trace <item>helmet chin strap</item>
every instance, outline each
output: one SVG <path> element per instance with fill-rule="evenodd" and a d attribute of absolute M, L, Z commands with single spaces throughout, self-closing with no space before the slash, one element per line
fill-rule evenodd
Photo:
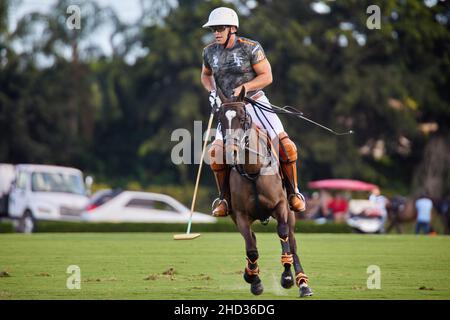
<path fill-rule="evenodd" d="M 233 32 L 229 31 L 227 37 L 226 42 L 224 44 L 224 49 L 226 48 L 229 42 L 231 35 L 236 34 L 236 32 Z M 231 31 L 231 26 L 230 29 Z"/>

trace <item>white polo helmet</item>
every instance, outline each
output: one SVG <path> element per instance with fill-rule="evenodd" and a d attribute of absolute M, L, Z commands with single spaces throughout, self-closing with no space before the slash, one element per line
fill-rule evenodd
<path fill-rule="evenodd" d="M 239 21 L 237 13 L 232 9 L 225 7 L 220 7 L 215 9 L 210 13 L 209 17 L 208 22 L 203 25 L 203 28 L 214 26 L 226 25 L 239 27 Z"/>

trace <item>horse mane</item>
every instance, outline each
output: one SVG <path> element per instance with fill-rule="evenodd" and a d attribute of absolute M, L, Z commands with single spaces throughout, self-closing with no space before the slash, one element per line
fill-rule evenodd
<path fill-rule="evenodd" d="M 234 96 L 230 98 L 227 98 L 224 94 L 222 90 L 218 87 L 217 88 L 217 93 L 219 97 L 222 102 L 223 103 L 242 102 L 243 102 L 246 94 L 246 90 L 243 86 L 238 96 Z"/>

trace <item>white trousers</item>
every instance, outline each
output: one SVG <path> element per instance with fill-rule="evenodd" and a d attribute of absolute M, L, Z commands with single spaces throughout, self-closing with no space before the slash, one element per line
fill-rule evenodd
<path fill-rule="evenodd" d="M 284 132 L 284 128 L 277 114 L 266 111 L 259 109 L 256 105 L 254 108 L 251 104 L 247 104 L 246 109 L 253 121 L 259 128 L 264 129 L 264 127 L 272 140 L 276 137 L 282 132 Z M 265 105 L 267 108 L 272 109 L 269 100 L 264 94 L 256 100 Z M 221 127 L 220 122 L 216 129 L 215 139 L 223 140 L 223 136 L 221 131 Z"/>

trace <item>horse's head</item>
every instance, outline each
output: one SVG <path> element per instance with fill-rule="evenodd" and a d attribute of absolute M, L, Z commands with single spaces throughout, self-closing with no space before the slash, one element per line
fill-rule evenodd
<path fill-rule="evenodd" d="M 250 128 L 252 123 L 250 115 L 246 111 L 244 99 L 245 95 L 245 88 L 243 87 L 238 97 L 227 99 L 219 90 L 219 94 L 222 101 L 222 105 L 218 112 L 218 118 L 221 125 L 222 134 L 225 141 L 225 147 L 227 158 L 227 163 L 232 164 L 238 163 L 239 152 L 246 136 L 245 135 L 246 131 Z"/>

